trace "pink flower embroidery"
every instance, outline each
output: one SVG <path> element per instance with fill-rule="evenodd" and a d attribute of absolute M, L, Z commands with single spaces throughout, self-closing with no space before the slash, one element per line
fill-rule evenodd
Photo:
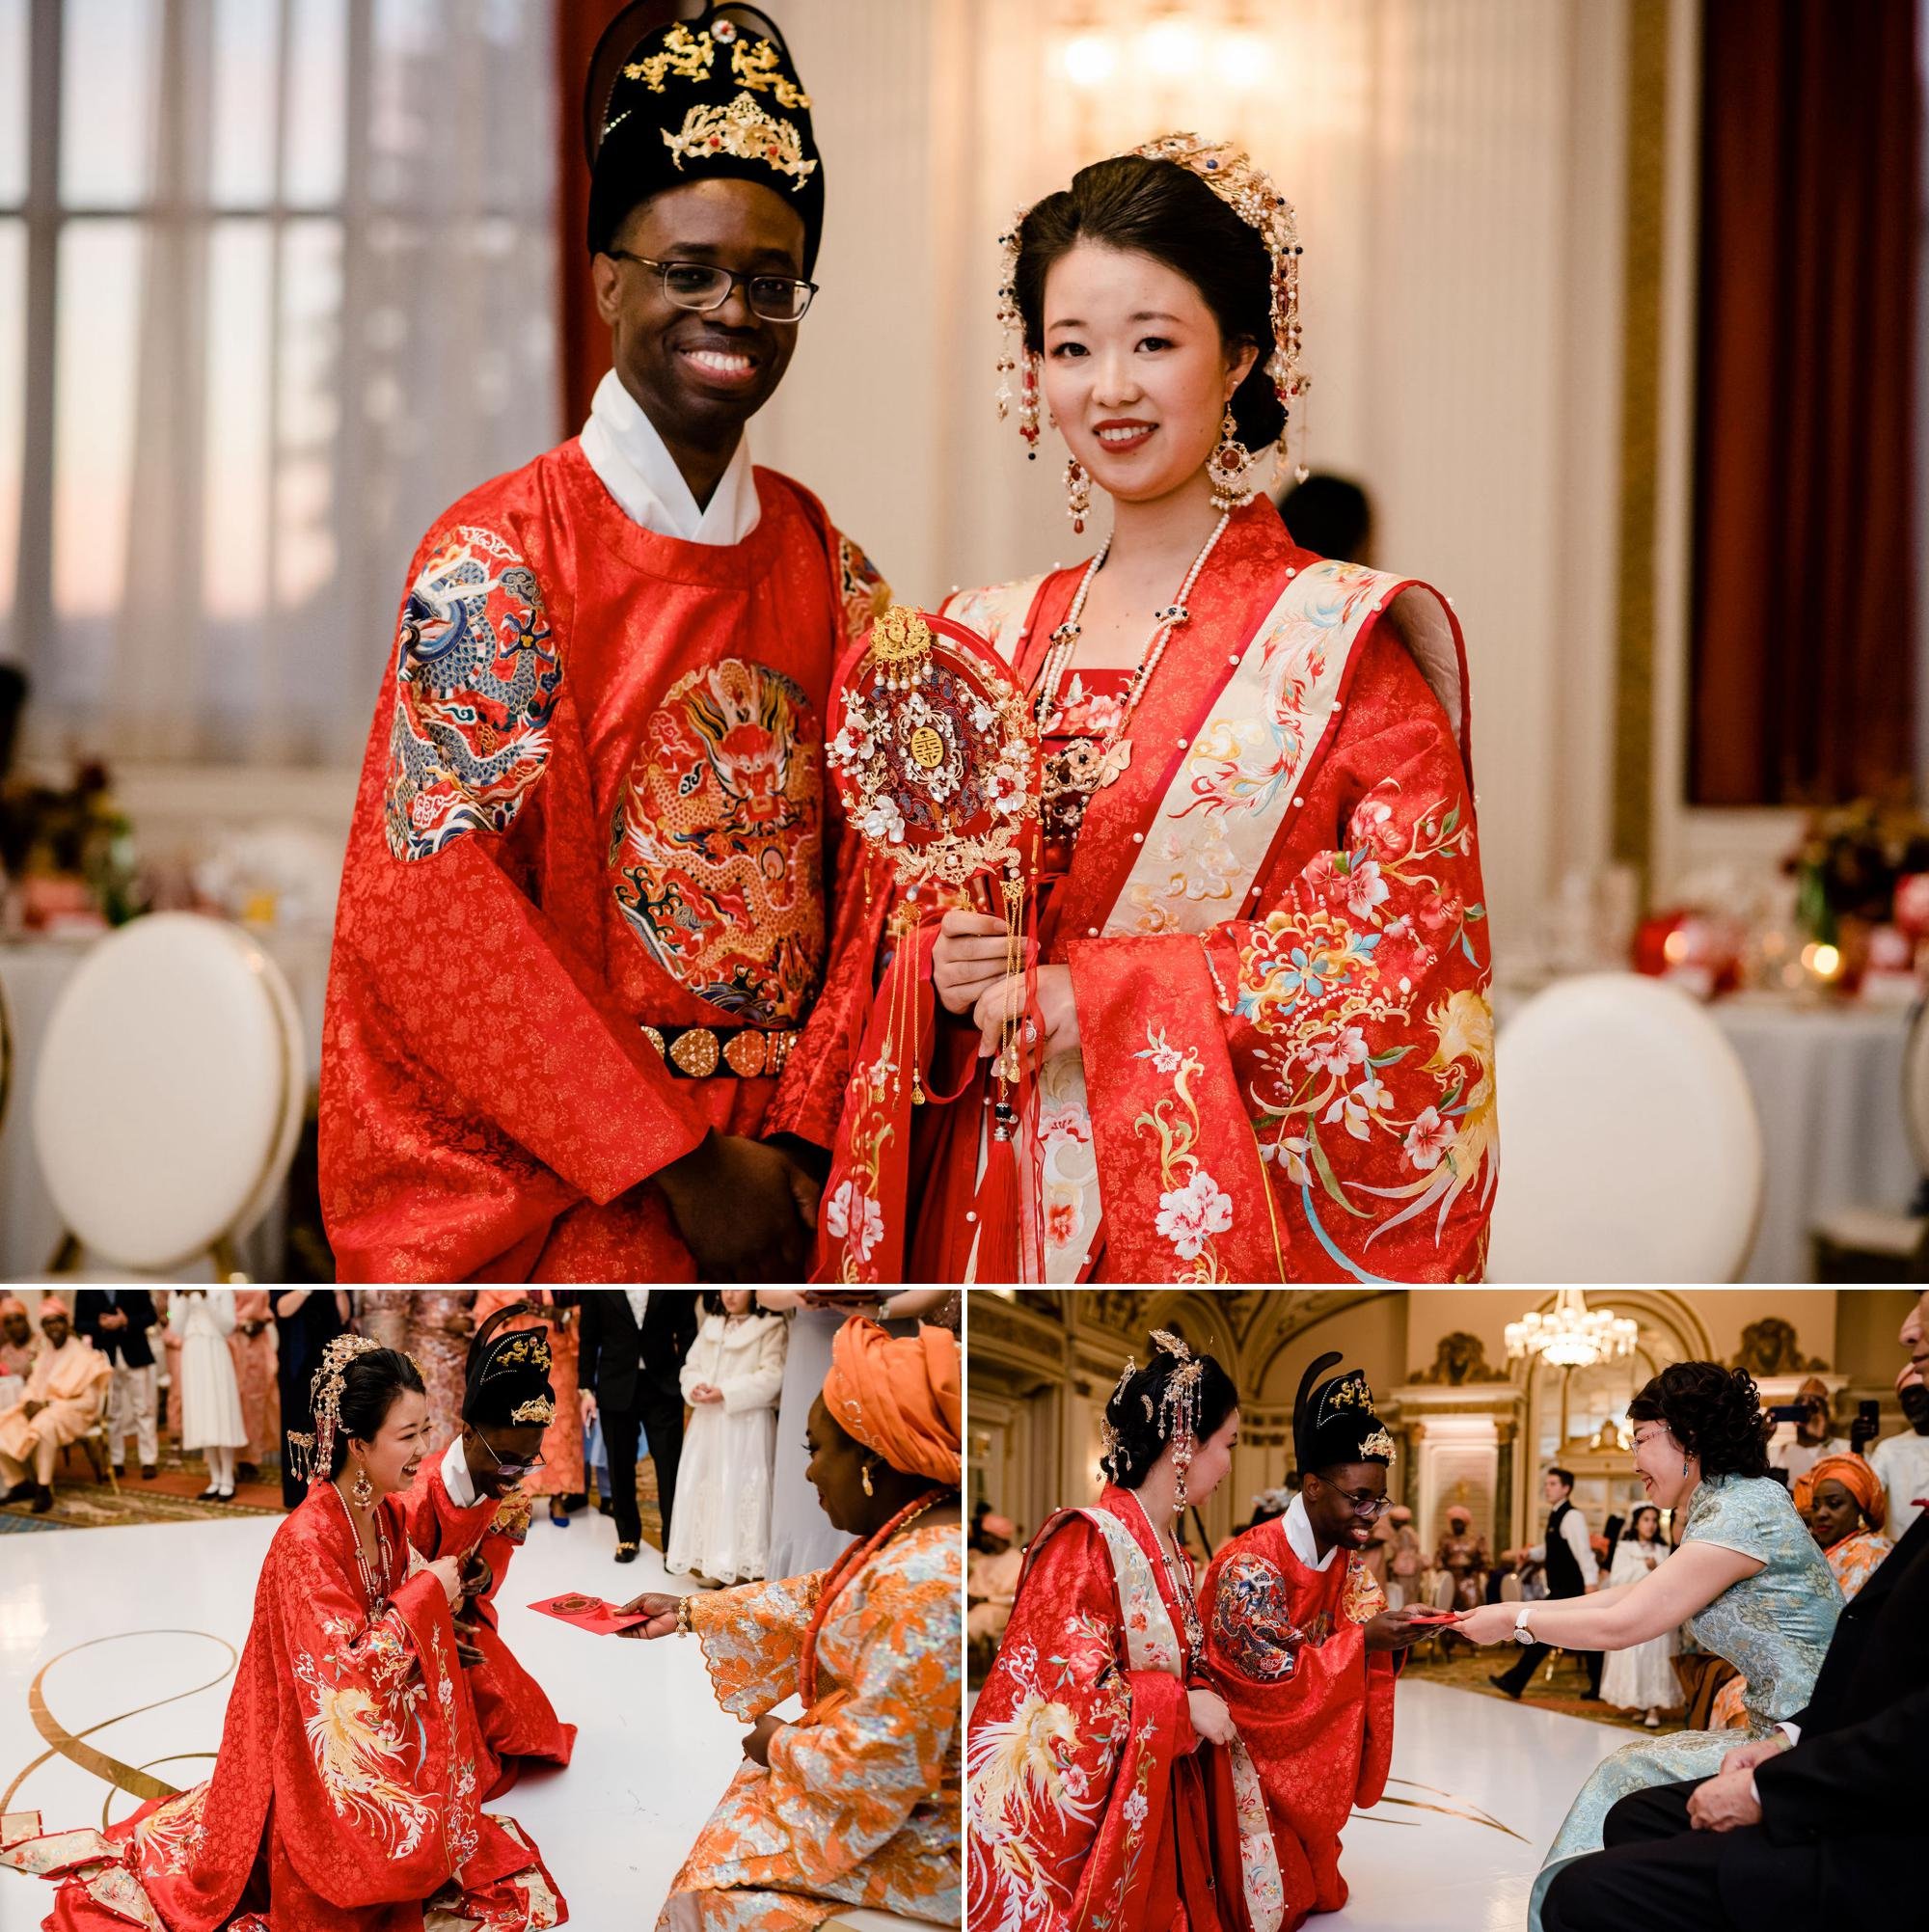
<path fill-rule="evenodd" d="M 1370 797 L 1360 803 L 1351 817 L 1348 832 L 1349 845 L 1354 849 L 1368 847 L 1390 856 L 1399 844 L 1398 830 L 1392 826 L 1393 808 L 1386 801 Z"/>
<path fill-rule="evenodd" d="M 1169 1240 L 1182 1260 L 1195 1260 L 1213 1235 L 1225 1233 L 1232 1226 L 1233 1203 L 1204 1168 L 1198 1168 L 1183 1187 L 1162 1193 L 1155 1224 L 1157 1233 Z"/>
<path fill-rule="evenodd" d="M 1436 1108 L 1428 1106 L 1416 1118 L 1403 1142 L 1404 1150 L 1414 1166 L 1424 1171 L 1432 1170 L 1453 1144 L 1455 1132 L 1450 1123 L 1442 1119 Z"/>
<path fill-rule="evenodd" d="M 1363 860 L 1345 879 L 1345 903 L 1352 916 L 1362 921 L 1371 919 L 1376 908 L 1390 898 L 1390 888 L 1381 876 L 1377 860 Z"/>
<path fill-rule="evenodd" d="M 1306 1046 L 1304 1056 L 1308 1064 L 1344 1079 L 1369 1059 L 1369 1048 L 1360 1027 L 1346 1027 L 1332 1035 L 1316 1038 Z"/>

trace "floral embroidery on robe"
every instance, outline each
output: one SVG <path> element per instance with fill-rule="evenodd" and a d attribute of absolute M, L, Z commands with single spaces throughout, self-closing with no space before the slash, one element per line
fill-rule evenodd
<path fill-rule="evenodd" d="M 657 1932 L 693 1924 L 720 1932 L 808 1932 L 845 1903 L 951 1923 L 959 1918 L 962 1536 L 956 1526 L 914 1527 L 888 1543 L 839 1592 L 818 1637 L 818 1705 L 772 1739 L 768 1769 L 747 1760 L 699 1836 L 671 1888 Z M 824 1578 L 817 1573 L 693 1596 L 691 1618 L 721 1706 L 739 1719 L 756 1720 L 798 1690 L 801 1648 Z"/>

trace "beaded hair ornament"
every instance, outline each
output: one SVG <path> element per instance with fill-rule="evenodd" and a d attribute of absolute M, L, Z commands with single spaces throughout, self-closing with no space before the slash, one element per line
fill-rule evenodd
<path fill-rule="evenodd" d="M 1140 1393 L 1146 1418 L 1173 1450 L 1176 1480 L 1176 1509 L 1182 1512 L 1186 1506 L 1185 1479 L 1196 1451 L 1200 1397 L 1205 1369 L 1205 1360 L 1194 1356 L 1182 1339 L 1170 1331 L 1159 1330 L 1150 1336 L 1155 1354 L 1163 1353 L 1179 1364 L 1168 1376 L 1155 1406 L 1150 1391 Z M 1117 1475 L 1130 1470 L 1130 1455 L 1109 1415 L 1138 1372 L 1134 1356 L 1128 1356 L 1107 1405 L 1107 1414 L 1101 1424 L 1101 1445 Z"/>
<path fill-rule="evenodd" d="M 380 1348 L 382 1345 L 371 1338 L 344 1333 L 329 1343 L 311 1382 L 311 1399 L 314 1427 L 312 1433 L 290 1433 L 288 1438 L 297 1476 L 310 1484 L 327 1474 L 333 1456 L 334 1440 L 340 1427 L 340 1409 L 347 1365 L 359 1355 Z"/>
<path fill-rule="evenodd" d="M 1133 156 L 1175 163 L 1196 176 L 1260 236 L 1269 259 L 1273 347 L 1265 365 L 1284 415 L 1276 447 L 1275 476 L 1286 467 L 1291 409 L 1311 387 L 1301 363 L 1302 338 L 1298 291 L 1300 246 L 1293 207 L 1245 151 L 1229 143 L 1209 141 L 1190 132 L 1174 132 L 1128 150 Z M 997 367 L 1001 380 L 996 395 L 999 421 L 1007 420 L 1014 398 L 1011 377 L 1018 374 L 1019 432 L 1030 459 L 1036 458 L 1040 437 L 1040 356 L 1025 345 L 1016 285 L 1022 230 L 1029 208 L 1020 208 L 1000 241 L 1004 256 L 996 316 L 1005 336 Z M 1240 488 L 1258 452 L 1243 454 L 1238 444 L 1228 442 L 1213 455 L 1214 483 Z M 1294 474 L 1303 482 L 1308 473 L 1303 461 Z"/>

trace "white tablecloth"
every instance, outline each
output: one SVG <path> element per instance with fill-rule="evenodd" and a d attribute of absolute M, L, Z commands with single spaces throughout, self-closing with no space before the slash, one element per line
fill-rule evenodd
<path fill-rule="evenodd" d="M 1860 1205 L 1899 1212 L 1908 1210 L 1919 1179 L 1904 1125 L 1902 1083 L 1910 1013 L 1898 1007 L 1859 1005 L 1800 1006 L 1770 997 L 1742 995 L 1714 1002 L 1708 1010 L 1743 1061 L 1761 1123 L 1766 1167 L 1762 1218 L 1743 1279 L 1753 1283 L 1813 1279 L 1811 1230 L 1818 1219 L 1844 1207 Z"/>
<path fill-rule="evenodd" d="M 91 937 L 79 939 L 36 939 L 0 943 L 0 975 L 14 1018 L 15 1056 L 12 1093 L 0 1130 L 0 1279 L 15 1280 L 36 1275 L 45 1269 L 64 1230 L 42 1183 L 32 1144 L 31 1099 L 41 1050 L 52 1012 L 64 984 L 96 939 Z M 324 932 L 304 930 L 261 935 L 261 942 L 286 974 L 301 1015 L 311 1082 L 317 1080 L 330 937 Z M 112 1095 L 102 1095 L 101 1105 L 112 1105 Z M 279 1209 L 269 1218 L 279 1226 Z"/>

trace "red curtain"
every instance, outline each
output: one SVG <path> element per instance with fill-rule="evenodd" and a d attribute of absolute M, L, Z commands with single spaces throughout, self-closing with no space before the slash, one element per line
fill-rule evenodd
<path fill-rule="evenodd" d="M 1700 271 L 1690 798 L 1702 805 L 1832 803 L 1908 790 L 1913 767 L 1915 675 L 1912 448 L 1921 180 L 1916 0 L 1704 0 Z"/>
<path fill-rule="evenodd" d="M 590 177 L 583 153 L 581 106 L 590 61 L 598 40 L 628 0 L 558 0 L 556 9 L 556 73 L 558 106 L 557 266 L 559 367 L 565 434 L 575 434 L 586 419 L 595 388 L 611 363 L 608 329 L 597 314 L 590 287 L 585 241 Z"/>

